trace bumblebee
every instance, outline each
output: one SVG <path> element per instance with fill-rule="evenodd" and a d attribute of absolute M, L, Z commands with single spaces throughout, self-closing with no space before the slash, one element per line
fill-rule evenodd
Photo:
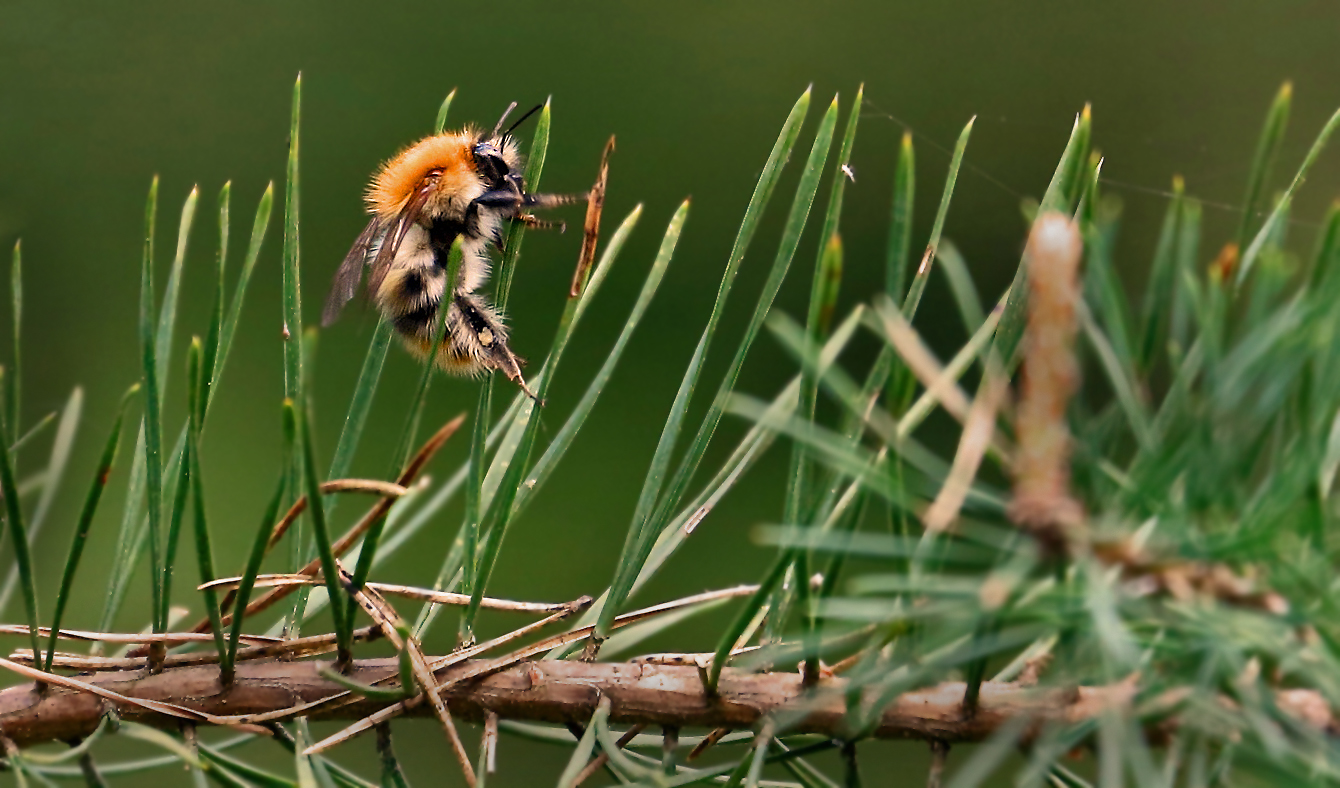
<path fill-rule="evenodd" d="M 478 376 L 499 370 L 534 398 L 520 371 L 524 361 L 512 352 L 502 314 L 479 293 L 491 274 L 490 247 L 502 250 L 505 226 L 513 221 L 537 228 L 560 226 L 539 219 L 530 212 L 582 200 L 586 195 L 530 194 L 525 189 L 522 158 L 512 131 L 540 107 L 531 110 L 504 132 L 501 127 L 516 103 L 510 105 L 490 134 L 471 128 L 430 136 L 408 147 L 380 168 L 364 196 L 371 217 L 338 269 L 323 314 L 323 325 L 330 325 L 357 292 L 365 266 L 368 270 L 368 296 L 414 354 L 424 357 L 431 352 L 438 367 L 452 374 Z M 461 238 L 462 264 L 450 292 L 444 339 L 436 351 L 432 348 L 439 308 L 447 293 L 448 253 L 457 238 Z"/>

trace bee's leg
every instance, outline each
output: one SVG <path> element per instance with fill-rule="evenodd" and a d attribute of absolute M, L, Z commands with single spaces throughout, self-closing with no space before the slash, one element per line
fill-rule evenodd
<path fill-rule="evenodd" d="M 541 194 L 523 193 L 521 197 L 521 206 L 525 208 L 545 209 L 584 201 L 588 198 L 588 193 L 572 194 Z"/>
<path fill-rule="evenodd" d="M 544 230 L 557 228 L 560 233 L 566 232 L 566 222 L 562 221 L 555 221 L 543 220 L 530 213 L 519 213 L 517 216 L 513 217 L 513 221 L 520 223 L 531 229 L 535 229 Z"/>
<path fill-rule="evenodd" d="M 468 350 L 485 368 L 502 372 L 508 379 L 516 382 L 527 395 L 538 402 L 538 397 L 526 383 L 521 371 L 524 362 L 509 349 L 507 332 L 500 317 L 492 307 L 476 296 L 459 292 L 454 297 L 455 312 L 459 313 L 461 319 L 451 326 L 450 340 L 455 347 Z"/>
<path fill-rule="evenodd" d="M 484 192 L 470 204 L 489 208 L 509 208 L 518 206 L 525 201 L 526 196 L 514 187 L 513 188 L 495 189 Z"/>
<path fill-rule="evenodd" d="M 540 400 L 538 396 L 529 386 L 517 368 L 514 380 L 526 395 L 536 402 L 543 406 L 544 402 Z"/>
<path fill-rule="evenodd" d="M 509 218 L 511 222 L 522 224 L 531 229 L 542 230 L 557 229 L 559 233 L 566 233 L 566 221 L 553 221 L 543 220 L 530 213 L 520 213 Z M 493 239 L 493 243 L 499 252 L 506 253 L 506 246 L 500 223 L 498 231 Z"/>

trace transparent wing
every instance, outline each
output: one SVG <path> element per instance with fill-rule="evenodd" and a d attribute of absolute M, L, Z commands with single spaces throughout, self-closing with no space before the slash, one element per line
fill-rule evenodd
<path fill-rule="evenodd" d="M 382 228 L 382 223 L 378 217 L 374 216 L 357 238 L 336 273 L 322 315 L 322 326 L 328 326 L 334 322 L 345 305 L 352 299 L 358 288 L 371 247 Z"/>

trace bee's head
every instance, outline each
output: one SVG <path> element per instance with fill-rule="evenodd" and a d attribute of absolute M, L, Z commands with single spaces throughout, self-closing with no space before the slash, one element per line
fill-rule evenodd
<path fill-rule="evenodd" d="M 520 162 L 517 147 L 510 137 L 495 137 L 491 139 L 481 139 L 473 147 L 472 156 L 475 167 L 483 183 L 490 189 L 504 188 L 509 180 L 521 189 L 521 173 L 517 171 Z"/>
<path fill-rule="evenodd" d="M 521 124 L 545 106 L 537 104 L 503 131 L 503 125 L 517 104 L 513 101 L 504 111 L 490 134 L 486 136 L 481 135 L 475 144 L 472 152 L 475 165 L 482 179 L 489 189 L 514 189 L 519 194 L 525 191 L 521 171 L 521 159 L 518 146 L 512 132 Z"/>
<path fill-rule="evenodd" d="M 438 220 L 464 221 L 469 207 L 486 194 L 506 193 L 508 206 L 520 206 L 525 192 L 519 148 L 511 133 L 533 110 L 504 131 L 502 125 L 506 112 L 491 133 L 470 128 L 429 137 L 406 149 L 383 166 L 368 190 L 367 199 L 370 211 L 389 221 L 407 211 L 421 221 Z"/>

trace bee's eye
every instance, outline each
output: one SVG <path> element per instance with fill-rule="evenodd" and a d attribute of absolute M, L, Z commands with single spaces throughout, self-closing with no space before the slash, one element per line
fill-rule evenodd
<path fill-rule="evenodd" d="M 474 157 L 476 166 L 482 176 L 490 183 L 496 183 L 510 174 L 510 168 L 499 152 L 493 145 L 486 143 L 479 143 L 474 150 Z"/>

